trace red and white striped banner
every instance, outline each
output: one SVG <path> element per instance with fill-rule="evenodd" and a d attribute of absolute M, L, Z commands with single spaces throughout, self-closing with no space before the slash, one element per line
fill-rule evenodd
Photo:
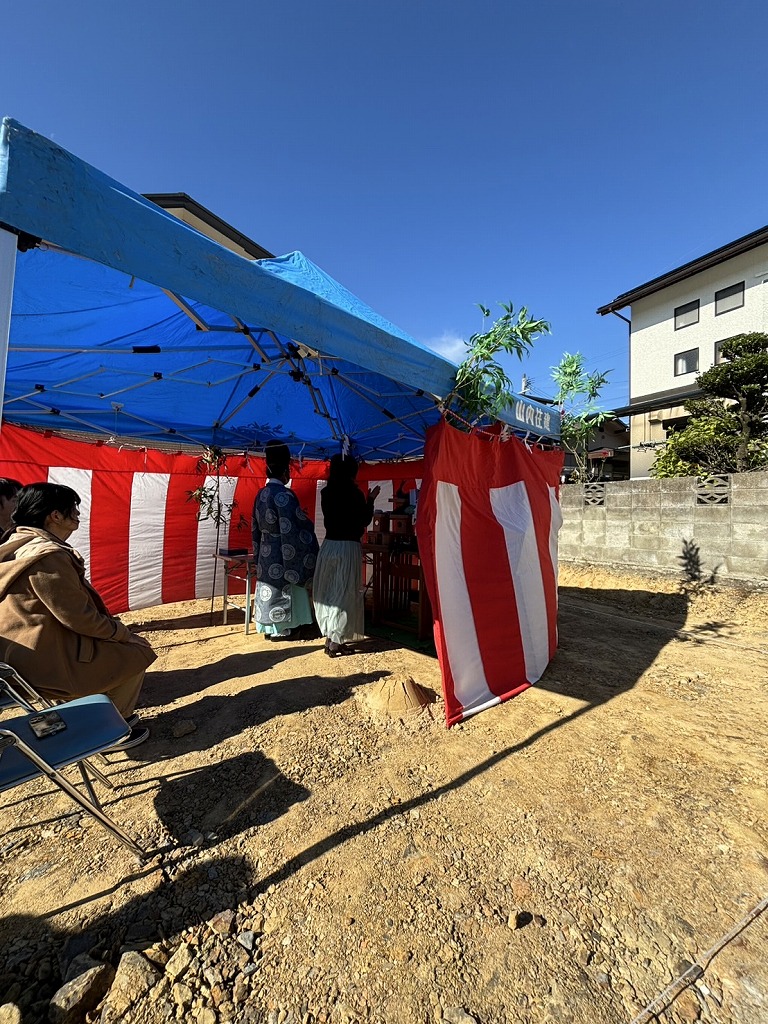
<path fill-rule="evenodd" d="M 540 678 L 557 647 L 557 537 L 562 521 L 558 497 L 559 478 L 563 463 L 563 453 L 530 449 L 514 438 L 464 433 L 443 422 L 428 430 L 417 522 L 420 555 L 435 620 L 435 640 L 442 673 L 448 725 L 521 693 Z"/>
<path fill-rule="evenodd" d="M 81 497 L 81 525 L 69 542 L 84 556 L 89 577 L 113 613 L 223 593 L 223 572 L 219 564 L 214 588 L 215 553 L 219 547 L 251 548 L 251 513 L 255 495 L 266 480 L 264 459 L 247 456 L 228 456 L 218 479 L 221 505 L 233 507 L 227 523 L 219 528 L 212 518 L 198 518 L 199 504 L 188 499 L 191 492 L 217 483 L 197 457 L 184 454 L 168 454 L 149 449 L 121 448 L 108 443 L 75 441 L 3 423 L 0 435 L 0 476 L 15 478 L 24 484 L 46 481 L 70 485 Z M 319 541 L 324 537 L 319 493 L 327 476 L 328 464 L 321 461 L 299 463 L 292 463 L 292 487 L 305 511 L 315 522 Z M 378 482 L 383 490 L 376 504 L 383 508 L 403 477 L 421 476 L 421 463 L 361 465 L 357 480 L 364 486 Z M 233 579 L 229 590 L 241 589 Z"/>

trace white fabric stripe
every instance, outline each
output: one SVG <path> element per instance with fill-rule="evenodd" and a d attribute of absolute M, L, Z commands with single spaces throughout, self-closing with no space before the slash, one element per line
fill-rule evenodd
<path fill-rule="evenodd" d="M 561 507 L 557 495 L 557 489 L 549 486 L 549 491 L 551 515 L 549 539 L 549 548 L 555 582 L 555 609 L 559 604 L 558 591 L 559 562 L 558 551 L 558 535 L 563 523 L 563 517 Z M 555 634 L 557 640 L 557 619 L 555 625 Z"/>
<path fill-rule="evenodd" d="M 63 467 L 49 467 L 48 474 L 48 482 L 67 486 L 75 490 L 81 499 L 80 510 L 80 525 L 68 542 L 81 554 L 85 563 L 86 575 L 90 580 L 90 560 L 91 544 L 90 527 L 92 470 Z"/>
<path fill-rule="evenodd" d="M 318 480 L 316 485 L 315 506 L 315 519 L 314 523 L 316 536 L 319 544 L 322 544 L 326 534 L 321 504 L 321 493 L 328 482 L 325 480 Z"/>
<path fill-rule="evenodd" d="M 170 474 L 137 473 L 132 476 L 128 562 L 128 600 L 130 609 L 138 609 L 162 604 L 163 551 L 166 501 Z"/>
<path fill-rule="evenodd" d="M 517 604 L 527 679 L 531 684 L 538 680 L 549 662 L 548 622 L 544 587 L 531 508 L 525 483 L 521 481 L 507 486 L 490 490 L 491 506 L 497 520 L 503 528 Z"/>
<path fill-rule="evenodd" d="M 481 712 L 502 703 L 502 698 L 498 696 L 494 696 L 493 698 L 480 705 L 476 705 L 470 708 L 465 708 L 462 715 L 462 720 L 465 720 L 470 717 Z"/>
<path fill-rule="evenodd" d="M 440 605 L 441 627 L 453 681 L 455 698 L 468 711 L 479 705 L 485 705 L 496 697 L 488 687 L 482 662 L 466 580 L 461 548 L 460 526 L 461 522 L 461 499 L 457 486 L 443 481 L 438 481 L 436 497 L 435 549 L 435 566 Z"/>
<path fill-rule="evenodd" d="M 211 597 L 215 568 L 215 595 L 223 594 L 224 584 L 223 565 L 213 558 L 219 547 L 229 547 L 229 533 L 232 505 L 238 478 L 226 476 L 206 476 L 203 486 L 208 493 L 215 494 L 218 480 L 218 507 L 223 518 L 218 529 L 218 542 L 216 519 L 212 517 L 199 520 L 197 537 L 195 584 L 195 597 L 199 599 Z"/>

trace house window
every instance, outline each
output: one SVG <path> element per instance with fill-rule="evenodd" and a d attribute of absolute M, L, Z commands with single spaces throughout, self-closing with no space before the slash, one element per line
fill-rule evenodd
<path fill-rule="evenodd" d="M 744 281 L 720 290 L 715 293 L 715 315 L 721 315 L 744 305 Z"/>
<path fill-rule="evenodd" d="M 714 364 L 718 365 L 726 361 L 726 357 L 722 354 L 722 345 L 725 343 L 722 340 L 715 343 L 714 352 Z"/>
<path fill-rule="evenodd" d="M 674 355 L 674 375 L 677 376 L 697 372 L 699 364 L 698 356 L 699 348 L 695 348 Z"/>
<path fill-rule="evenodd" d="M 674 326 L 676 330 L 695 324 L 699 322 L 699 300 L 695 300 L 675 308 L 674 313 Z"/>

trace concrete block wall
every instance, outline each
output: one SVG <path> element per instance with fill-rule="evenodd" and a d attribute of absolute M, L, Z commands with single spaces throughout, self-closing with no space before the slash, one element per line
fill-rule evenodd
<path fill-rule="evenodd" d="M 733 474 L 728 479 L 728 504 L 697 504 L 697 479 L 687 478 L 665 480 L 637 479 L 605 483 L 604 506 L 585 505 L 585 487 L 581 485 L 563 485 L 560 496 L 564 522 L 560 535 L 560 556 L 567 561 L 611 565 L 625 564 L 643 568 L 681 572 L 698 561 L 702 575 L 763 584 L 768 583 L 768 473 Z"/>

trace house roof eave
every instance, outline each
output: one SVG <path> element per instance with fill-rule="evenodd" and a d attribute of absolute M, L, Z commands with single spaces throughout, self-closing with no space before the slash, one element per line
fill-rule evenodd
<path fill-rule="evenodd" d="M 666 273 L 620 295 L 611 302 L 598 308 L 595 313 L 602 315 L 616 312 L 647 296 L 688 278 L 768 242 L 768 226 L 765 226 Z"/>

